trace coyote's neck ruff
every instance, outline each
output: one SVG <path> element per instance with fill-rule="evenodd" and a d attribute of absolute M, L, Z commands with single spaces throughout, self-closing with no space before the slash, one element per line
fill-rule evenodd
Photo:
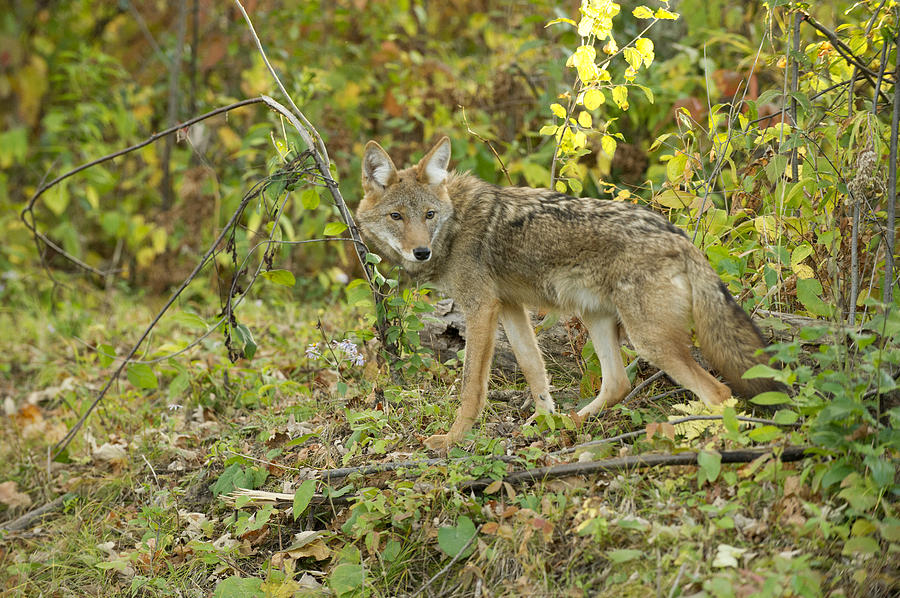
<path fill-rule="evenodd" d="M 703 255 L 680 230 L 656 213 L 627 203 L 566 196 L 547 189 L 498 187 L 467 174 L 449 173 L 450 141 L 443 137 L 417 165 L 398 171 L 385 151 L 374 141 L 367 143 L 362 170 L 364 196 L 357 211 L 358 224 L 366 240 L 381 254 L 404 267 L 419 280 L 431 282 L 460 304 L 468 324 L 460 410 L 449 434 L 431 436 L 425 444 L 441 450 L 462 438 L 475 422 L 484 404 L 498 318 L 502 323 L 540 411 L 554 411 L 544 365 L 525 306 L 541 307 L 578 314 L 589 331 L 604 374 L 599 395 L 578 413 L 584 417 L 619 402 L 631 388 L 619 352 L 617 325 L 620 321 L 638 352 L 709 404 L 720 404 L 732 391 L 699 366 L 690 355 L 692 321 L 705 356 L 738 394 L 748 396 L 782 387 L 766 379 L 743 380 L 743 371 L 765 360 L 755 353 L 766 344 L 745 312 L 737 305 Z"/>

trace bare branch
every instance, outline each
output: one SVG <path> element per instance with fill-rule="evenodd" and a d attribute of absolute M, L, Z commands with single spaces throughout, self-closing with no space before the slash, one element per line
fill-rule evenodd
<path fill-rule="evenodd" d="M 595 461 L 570 463 L 515 472 L 504 477 L 503 481 L 514 485 L 535 482 L 540 482 L 560 477 L 662 466 L 697 465 L 698 452 L 688 452 L 687 453 L 638 455 Z M 772 448 L 731 451 L 719 451 L 722 463 L 736 463 L 749 462 L 766 455 L 777 455 Z M 780 456 L 781 461 L 795 461 L 812 455 L 812 453 L 807 454 L 808 447 L 798 446 L 790 446 L 784 448 Z M 482 478 L 462 485 L 461 489 L 465 491 L 481 491 L 496 480 L 490 478 Z"/>
<path fill-rule="evenodd" d="M 64 180 L 78 173 L 91 167 L 114 159 L 146 146 L 166 136 L 204 120 L 240 107 L 264 102 L 264 98 L 258 97 L 245 100 L 221 107 L 152 135 L 148 138 L 141 142 L 88 162 L 66 172 L 50 181 L 43 184 L 36 190 L 20 214 L 20 218 L 36 239 L 47 244 L 52 247 L 62 256 L 76 265 L 88 271 L 101 276 L 106 276 L 108 272 L 102 272 L 88 265 L 49 241 L 44 235 L 37 230 L 34 214 L 34 208 L 38 199 L 47 191 Z"/>

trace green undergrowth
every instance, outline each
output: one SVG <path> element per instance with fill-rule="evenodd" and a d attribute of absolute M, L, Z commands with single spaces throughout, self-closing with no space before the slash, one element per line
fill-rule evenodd
<path fill-rule="evenodd" d="M 396 381 L 377 359 L 375 341 L 362 341 L 366 313 L 337 304 L 314 306 L 294 302 L 286 290 L 269 285 L 241 309 L 256 348 L 252 359 L 228 363 L 220 330 L 212 333 L 196 349 L 150 366 L 152 382 L 134 374 L 122 376 L 61 457 L 49 461 L 51 448 L 91 402 L 116 364 L 94 348 L 121 356 L 160 300 L 116 291 L 96 291 L 68 281 L 61 287 L 37 284 L 43 292 L 19 290 L 1 314 L 0 351 L 11 357 L 2 374 L 4 404 L 0 519 L 7 523 L 33 508 L 64 496 L 63 504 L 22 531 L 0 531 L 0 591 L 15 596 L 645 596 L 889 596 L 898 589 L 897 451 L 895 382 L 882 374 L 897 358 L 898 319 L 876 320 L 848 345 L 825 343 L 809 349 L 827 330 L 806 330 L 801 340 L 774 347 L 786 367 L 778 375 L 796 387 L 796 398 L 767 416 L 779 424 L 743 425 L 735 418 L 752 407 L 741 403 L 719 411 L 724 421 L 669 425 L 666 419 L 709 412 L 661 378 L 628 403 L 582 423 L 572 413 L 594 390 L 594 358 L 588 345 L 567 367 L 554 372 L 561 413 L 527 423 L 526 388 L 516 373 L 495 373 L 481 425 L 443 461 L 313 482 L 316 471 L 430 459 L 421 440 L 447 428 L 455 412 L 460 359 L 440 361 L 418 347 L 419 363 Z M 503 483 L 509 472 L 560 463 L 700 450 L 700 464 L 566 476 L 538 483 Z M 161 322 L 141 356 L 145 361 L 183 347 L 202 333 L 196 326 L 215 310 L 199 294 Z M 722 450 L 812 445 L 809 458 L 789 464 L 767 456 L 745 464 L 721 464 Z M 291 498 L 267 505 L 227 497 L 237 487 L 285 493 Z M 635 438 L 560 453 L 573 445 L 638 430 Z M 628 368 L 636 384 L 656 371 L 639 361 Z M 467 486 L 480 477 L 491 482 L 475 491 Z"/>

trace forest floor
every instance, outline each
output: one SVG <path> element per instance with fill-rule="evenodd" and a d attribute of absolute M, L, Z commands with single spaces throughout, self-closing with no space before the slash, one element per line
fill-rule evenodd
<path fill-rule="evenodd" d="M 123 374 L 60 458 L 51 461 L 51 450 L 92 401 L 116 365 L 91 348 L 107 343 L 121 356 L 151 318 L 161 299 L 99 292 L 75 287 L 0 310 L 0 395 L 4 407 L 0 435 L 0 596 L 571 596 L 896 596 L 899 589 L 896 524 L 846 520 L 846 503 L 815 488 L 810 469 L 816 455 L 789 463 L 772 455 L 807 442 L 796 427 L 708 420 L 670 426 L 670 418 L 709 413 L 663 377 L 648 385 L 629 402 L 583 423 L 571 415 L 580 402 L 580 380 L 555 371 L 561 415 L 530 418 L 523 381 L 494 375 L 486 411 L 470 436 L 443 461 L 423 448 L 423 438 L 449 428 L 456 406 L 460 367 L 429 361 L 395 383 L 368 346 L 331 343 L 356 339 L 345 331 L 363 327 L 360 314 L 339 306 L 315 309 L 277 297 L 246 304 L 240 314 L 259 347 L 252 359 L 229 364 L 221 333 L 215 332 L 186 354 Z M 153 334 L 145 360 L 183 347 L 207 325 L 189 314 L 165 320 Z M 601 460 L 652 455 L 698 454 L 698 464 L 643 466 L 619 459 L 600 472 L 576 469 Z M 511 472 L 569 463 L 576 471 L 556 477 L 510 476 Z M 230 494 L 237 486 L 288 495 L 266 504 Z M 721 455 L 758 448 L 762 456 L 747 463 L 724 463 Z M 366 471 L 362 467 L 413 461 L 400 469 Z M 635 384 L 656 372 L 644 364 L 634 369 Z M 19 517 L 52 503 L 45 515 L 22 522 Z M 619 442 L 578 445 L 631 432 Z M 353 473 L 325 474 L 337 468 L 359 468 Z"/>

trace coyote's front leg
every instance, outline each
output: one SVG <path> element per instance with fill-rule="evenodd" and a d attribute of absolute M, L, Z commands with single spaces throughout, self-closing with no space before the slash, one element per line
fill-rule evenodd
<path fill-rule="evenodd" d="M 481 302 L 474 306 L 465 310 L 466 327 L 467 331 L 460 402 L 460 406 L 454 423 L 447 434 L 435 434 L 424 441 L 428 448 L 443 452 L 463 438 L 471 428 L 481 412 L 486 398 L 488 381 L 492 360 L 500 306 L 499 301 Z"/>

